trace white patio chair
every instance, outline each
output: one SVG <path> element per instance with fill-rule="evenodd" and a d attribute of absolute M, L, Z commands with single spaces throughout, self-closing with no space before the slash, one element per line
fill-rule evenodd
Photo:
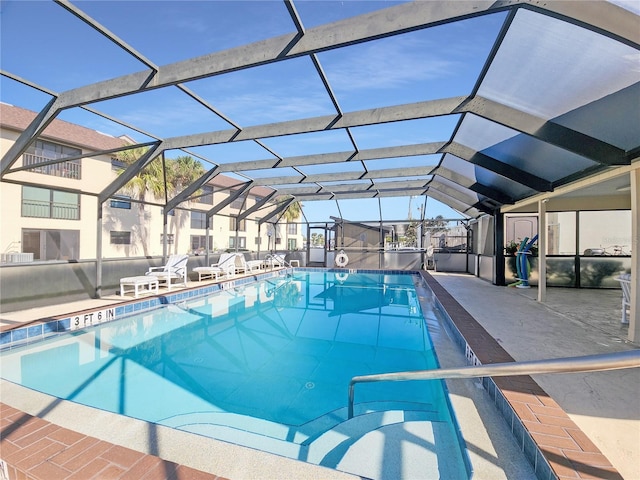
<path fill-rule="evenodd" d="M 629 312 L 631 303 L 630 298 L 630 292 L 631 274 L 623 274 L 615 278 L 620 282 L 623 295 L 622 298 L 622 316 L 621 323 L 625 324 L 629 324 Z"/>
<path fill-rule="evenodd" d="M 172 286 L 176 286 L 181 285 L 185 287 L 187 286 L 187 269 L 188 255 L 171 255 L 168 259 L 165 265 L 158 267 L 150 267 L 148 271 L 144 274 L 157 277 L 159 282 L 163 282 L 167 284 L 167 289 L 171 290 Z M 171 282 L 175 279 L 176 283 Z"/>
<path fill-rule="evenodd" d="M 235 272 L 237 273 L 241 272 L 245 273 L 249 273 L 253 271 L 259 270 L 262 264 L 262 260 L 246 260 L 243 253 L 237 253 L 235 261 Z"/>
<path fill-rule="evenodd" d="M 235 261 L 236 253 L 222 253 L 219 257 L 218 262 L 214 263 L 209 266 L 197 267 L 192 270 L 199 274 L 199 281 L 203 280 L 203 278 L 214 278 L 217 280 L 221 275 L 232 276 L 236 273 Z"/>
<path fill-rule="evenodd" d="M 262 268 L 263 262 L 262 260 L 246 260 L 246 263 L 249 268 L 250 271 L 260 270 Z"/>

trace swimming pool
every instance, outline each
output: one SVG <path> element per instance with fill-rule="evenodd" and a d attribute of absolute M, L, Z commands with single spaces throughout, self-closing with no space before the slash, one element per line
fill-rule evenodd
<path fill-rule="evenodd" d="M 2 378 L 62 398 L 120 414 L 318 464 L 337 467 L 350 448 L 374 430 L 405 422 L 417 422 L 431 432 L 435 461 L 448 470 L 447 478 L 469 478 L 465 455 L 442 382 L 400 382 L 361 385 L 356 393 L 356 418 L 347 421 L 346 409 L 348 381 L 355 375 L 437 367 L 437 360 L 423 319 L 434 313 L 422 310 L 414 285 L 414 275 L 352 274 L 298 271 L 293 274 L 227 289 L 210 297 L 198 298 L 2 353 Z"/>

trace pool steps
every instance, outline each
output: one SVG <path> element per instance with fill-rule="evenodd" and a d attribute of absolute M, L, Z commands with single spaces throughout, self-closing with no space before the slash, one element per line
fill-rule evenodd
<path fill-rule="evenodd" d="M 320 465 L 340 460 L 347 450 L 366 434 L 381 427 L 412 421 L 437 423 L 441 420 L 432 405 L 407 402 L 373 402 L 366 404 L 356 404 L 356 416 L 348 420 L 346 406 L 299 426 L 289 426 L 278 423 L 242 415 L 223 412 L 203 412 L 176 416 L 157 423 L 192 433 L 217 439 Z"/>
<path fill-rule="evenodd" d="M 198 412 L 175 416 L 156 422 L 173 428 L 184 429 L 188 426 L 200 424 L 223 427 L 251 432 L 259 435 L 301 444 L 307 443 L 324 432 L 347 420 L 347 407 L 342 407 L 299 426 L 292 426 L 249 416 L 222 411 Z M 437 420 L 437 410 L 432 404 L 409 402 L 383 402 L 379 401 L 358 403 L 355 407 L 356 415 L 360 415 L 377 411 L 398 410 L 429 412 L 432 419 Z"/>
<path fill-rule="evenodd" d="M 373 412 L 369 412 L 344 422 L 325 432 L 306 446 L 306 461 L 313 464 L 324 465 L 328 462 L 337 464 L 341 458 L 345 455 L 349 447 L 355 444 L 362 437 L 369 432 L 388 425 L 403 423 L 405 412 L 401 410 L 390 410 L 392 411 Z M 357 418 L 356 422 L 351 421 Z"/>

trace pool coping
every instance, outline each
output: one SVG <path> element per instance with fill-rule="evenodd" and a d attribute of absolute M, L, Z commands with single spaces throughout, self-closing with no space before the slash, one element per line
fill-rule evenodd
<path fill-rule="evenodd" d="M 619 480 L 624 479 L 598 448 L 582 431 L 559 405 L 529 376 L 483 377 L 482 384 L 496 407 L 507 423 L 519 447 L 533 467 L 537 477 L 541 480 L 560 479 L 603 478 Z M 506 351 L 436 279 L 426 271 L 420 271 L 421 276 L 434 293 L 437 307 L 444 313 L 455 341 L 465 354 L 468 365 L 481 365 L 516 361 Z"/>

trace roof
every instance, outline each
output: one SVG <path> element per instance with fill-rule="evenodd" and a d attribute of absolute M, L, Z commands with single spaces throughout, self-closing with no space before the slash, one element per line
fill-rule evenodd
<path fill-rule="evenodd" d="M 193 125 L 170 124 L 174 130 L 150 131 L 150 123 L 134 130 L 161 151 L 182 151 L 194 154 L 214 170 L 305 202 L 411 196 L 434 198 L 471 219 L 601 172 L 636 162 L 640 151 L 640 19 L 637 5 L 627 1 L 554 2 L 425 1 L 388 3 L 350 2 L 368 6 L 364 14 L 324 21 L 330 14 L 311 2 L 253 3 L 269 19 L 255 25 L 283 24 L 282 31 L 246 44 L 202 52 L 200 43 L 197 55 L 162 63 L 162 45 L 148 46 L 149 57 L 136 50 L 117 21 L 104 26 L 98 19 L 104 14 L 94 5 L 83 3 L 82 9 L 67 3 L 56 13 L 78 19 L 93 27 L 92 34 L 110 40 L 138 66 L 136 71 L 55 92 L 44 86 L 54 97 L 2 161 L 2 174 L 6 176 L 18 155 L 39 132 L 50 125 L 49 120 L 69 108 L 111 109 L 114 101 L 144 98 L 143 104 L 162 112 L 170 97 L 172 109 L 186 108 L 201 120 Z M 277 70 L 288 94 L 280 102 L 291 108 L 265 110 L 261 80 L 270 69 Z M 231 11 L 248 24 L 234 23 L 235 31 L 249 26 L 253 17 L 241 1 L 234 5 L 213 3 L 198 6 L 222 24 Z M 224 103 L 232 87 L 250 99 L 239 108 Z M 143 28 L 154 28 L 152 11 L 163 4 L 148 3 L 149 22 Z M 407 67 L 398 60 L 409 53 L 416 60 Z M 100 196 L 105 199 L 121 185 L 107 186 Z M 239 153 L 239 148 L 250 144 L 260 153 Z M 136 11 L 128 1 L 112 6 Z M 10 72 L 10 79 L 21 82 L 21 72 Z M 50 8 L 40 2 L 23 8 Z"/>
<path fill-rule="evenodd" d="M 54 119 L 46 128 L 40 138 L 61 142 L 72 146 L 83 147 L 87 150 L 95 152 L 96 151 L 117 149 L 136 142 L 129 137 L 118 138 L 66 121 Z M 0 102 L 0 127 L 20 132 L 24 131 L 35 118 L 38 113 L 29 110 Z M 229 188 L 244 184 L 241 180 L 235 179 L 225 175 L 219 175 L 207 183 L 216 187 Z M 265 196 L 273 190 L 263 187 L 256 187 L 251 189 L 251 194 Z"/>
<path fill-rule="evenodd" d="M 62 120 L 54 119 L 44 130 L 41 136 L 47 139 L 54 140 L 80 147 L 84 147 L 89 150 L 94 151 L 107 150 L 119 148 L 128 143 L 126 140 L 101 133 L 92 129 Z M 37 113 L 30 110 L 0 102 L 0 124 L 3 128 L 12 129 L 20 132 L 24 131 L 35 118 Z"/>

